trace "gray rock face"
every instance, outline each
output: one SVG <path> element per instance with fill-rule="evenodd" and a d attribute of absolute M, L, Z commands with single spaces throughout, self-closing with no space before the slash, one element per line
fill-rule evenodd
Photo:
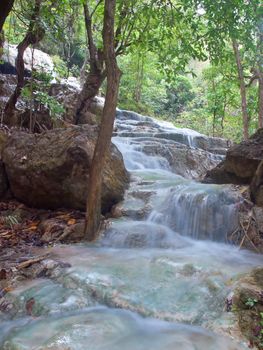
<path fill-rule="evenodd" d="M 56 129 L 40 134 L 28 134 L 20 132 L 16 132 L 11 135 L 5 148 L 3 154 L 3 161 L 5 165 L 8 178 L 13 195 L 19 200 L 30 206 L 36 207 L 53 209 L 63 207 L 84 210 L 88 191 L 87 183 L 97 135 L 97 128 L 89 126 L 76 126 L 65 129 Z M 126 187 L 129 181 L 129 176 L 124 166 L 122 156 L 115 146 L 112 144 L 110 154 L 107 159 L 103 175 L 102 207 L 103 212 L 107 212 L 112 206 L 122 199 Z"/>

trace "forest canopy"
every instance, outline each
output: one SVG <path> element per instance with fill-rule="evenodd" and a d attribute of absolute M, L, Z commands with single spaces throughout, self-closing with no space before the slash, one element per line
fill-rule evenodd
<path fill-rule="evenodd" d="M 120 84 L 119 107 L 154 116 L 171 121 L 179 126 L 188 127 L 209 135 L 224 137 L 238 141 L 254 132 L 258 127 L 262 127 L 262 78 L 262 29 L 263 25 L 262 8 L 258 0 L 221 0 L 216 2 L 209 0 L 162 0 L 124 1 L 118 0 L 116 4 L 115 25 L 115 45 L 118 64 L 122 72 L 122 76 Z M 89 19 L 97 52 L 102 48 L 103 1 L 88 1 L 86 5 L 86 22 L 83 13 L 83 0 L 66 0 L 60 1 L 40 0 L 39 25 L 44 36 L 31 45 L 40 49 L 52 56 L 55 66 L 57 79 L 72 76 L 83 78 L 92 64 L 89 50 L 87 48 L 88 36 L 85 24 Z M 35 4 L 31 1 L 15 1 L 3 27 L 6 42 L 17 45 L 22 41 L 28 30 Z M 97 90 L 103 95 L 105 94 L 105 77 L 102 69 Z"/>

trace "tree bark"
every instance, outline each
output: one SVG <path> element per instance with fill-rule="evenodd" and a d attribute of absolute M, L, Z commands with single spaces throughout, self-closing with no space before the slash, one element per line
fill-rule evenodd
<path fill-rule="evenodd" d="M 90 69 L 88 73 L 84 84 L 81 92 L 79 95 L 76 108 L 75 117 L 75 124 L 78 124 L 81 118 L 82 114 L 89 109 L 93 99 L 98 93 L 101 86 L 106 76 L 106 73 L 104 67 L 104 56 L 103 51 L 99 50 L 96 46 L 93 39 L 92 28 L 92 14 L 90 14 L 88 5 L 84 3 L 83 7 L 84 11 L 85 24 L 87 37 L 88 41 L 89 59 Z"/>
<path fill-rule="evenodd" d="M 240 53 L 238 44 L 236 40 L 232 38 L 232 43 L 236 61 L 238 73 L 239 84 L 240 88 L 241 102 L 242 107 L 243 127 L 243 135 L 245 140 L 248 139 L 249 135 L 248 129 L 249 127 L 249 119 L 247 107 L 246 87 L 244 77 L 243 67 L 241 61 Z"/>
<path fill-rule="evenodd" d="M 258 39 L 257 51 L 258 57 L 258 63 L 257 61 L 258 69 L 258 105 L 259 103 L 258 110 L 258 122 L 259 128 L 263 128 L 263 20 L 262 15 L 259 20 L 258 27 L 258 34 L 259 32 Z"/>
<path fill-rule="evenodd" d="M 15 120 L 14 115 L 15 108 L 17 101 L 21 94 L 22 89 L 24 86 L 25 71 L 24 60 L 24 52 L 30 45 L 34 45 L 41 41 L 44 35 L 44 30 L 40 27 L 39 22 L 40 9 L 42 0 L 35 0 L 35 4 L 33 12 L 31 18 L 28 30 L 25 37 L 22 41 L 17 47 L 17 52 L 18 50 L 16 61 L 17 81 L 17 85 L 14 92 L 10 97 L 5 107 L 4 123 L 11 126 L 16 125 L 17 121 Z"/>
<path fill-rule="evenodd" d="M 97 71 L 89 71 L 82 89 L 78 97 L 77 107 L 75 117 L 75 124 L 79 123 L 83 114 L 90 108 L 93 99 L 99 92 L 99 90 L 106 76 L 106 74 L 105 70 L 103 71 L 95 70 Z"/>
<path fill-rule="evenodd" d="M 14 2 L 14 0 L 1 0 L 0 11 L 0 59 L 1 57 L 3 52 L 4 38 L 3 26 L 7 17 L 12 9 Z"/>
<path fill-rule="evenodd" d="M 263 73 L 259 72 L 258 85 L 258 126 L 259 128 L 263 128 Z"/>
<path fill-rule="evenodd" d="M 141 101 L 142 87 L 144 72 L 144 57 L 139 55 L 138 54 L 137 60 L 137 64 L 136 81 L 136 85 L 134 93 L 134 100 L 138 103 Z"/>
<path fill-rule="evenodd" d="M 115 15 L 116 0 L 105 0 L 104 15 L 103 38 L 104 54 L 106 66 L 107 82 L 107 87 L 105 103 L 98 137 L 91 166 L 88 185 L 89 191 L 87 201 L 86 219 L 85 228 L 85 234 L 88 240 L 91 241 L 95 239 L 100 226 L 101 205 L 102 173 L 105 163 L 106 157 L 109 152 L 116 111 L 121 73 L 118 67 L 116 58 L 115 49 L 114 23 Z"/>

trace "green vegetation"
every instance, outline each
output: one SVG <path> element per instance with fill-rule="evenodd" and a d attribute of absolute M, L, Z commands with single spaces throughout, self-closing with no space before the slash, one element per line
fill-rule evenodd
<path fill-rule="evenodd" d="M 262 10 L 257 0 L 220 1 L 216 2 L 209 0 L 143 1 L 124 1 L 119 0 L 116 4 L 116 53 L 122 74 L 119 99 L 119 107 L 169 120 L 178 126 L 191 128 L 206 134 L 240 141 L 246 133 L 252 134 L 262 123 L 263 118 L 260 111 L 260 78 L 262 71 Z M 41 25 L 45 31 L 45 37 L 39 42 L 38 47 L 53 56 L 57 78 L 66 78 L 71 75 L 79 77 L 89 70 L 89 54 L 87 57 L 87 44 L 85 22 L 81 0 L 53 2 L 46 0 L 41 2 Z M 5 23 L 5 36 L 9 43 L 17 44 L 21 41 L 28 27 L 33 4 L 23 1 L 15 1 L 14 8 Z M 94 34 L 94 41 L 99 50 L 102 46 L 103 2 L 91 0 L 88 6 L 95 11 L 92 15 Z M 62 113 L 43 91 L 36 93 L 38 100 L 53 109 L 52 116 Z M 237 63 L 237 54 L 241 62 L 241 68 Z M 106 93 L 104 83 L 101 92 Z"/>

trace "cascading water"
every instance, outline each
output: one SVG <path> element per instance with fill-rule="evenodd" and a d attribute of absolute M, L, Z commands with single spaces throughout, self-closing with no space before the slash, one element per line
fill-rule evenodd
<path fill-rule="evenodd" d="M 161 155 L 155 154 L 147 155 L 144 151 L 152 141 L 168 148 L 173 144 L 182 147 L 177 143 L 186 139 L 176 134 L 187 135 L 191 148 L 202 142 L 203 146 L 216 150 L 219 155 L 206 151 L 211 158 L 220 159 L 224 144 L 222 140 L 215 146 L 201 134 L 187 130 L 181 131 L 169 125 L 129 112 L 119 112 L 116 124 L 118 131 L 113 141 L 122 152 L 126 166 L 131 174 L 131 185 L 122 204 L 122 217 L 113 220 L 112 225 L 95 244 L 63 245 L 52 248 L 51 255 L 72 265 L 65 270 L 55 269 L 49 279 L 35 280 L 10 293 L 9 298 L 14 301 L 18 311 L 11 319 L 5 318 L 0 325 L 0 345 L 2 350 L 66 350 L 167 350 L 171 349 L 196 350 L 223 350 L 246 349 L 245 345 L 235 343 L 211 331 L 220 332 L 226 325 L 230 330 L 233 320 L 224 310 L 224 302 L 236 278 L 254 267 L 262 264 L 262 257 L 223 243 L 236 226 L 236 207 L 241 199 L 226 187 L 201 184 L 185 178 L 172 172 L 169 161 Z M 34 318 L 26 316 L 23 310 L 24 301 L 33 297 L 36 301 Z"/>

